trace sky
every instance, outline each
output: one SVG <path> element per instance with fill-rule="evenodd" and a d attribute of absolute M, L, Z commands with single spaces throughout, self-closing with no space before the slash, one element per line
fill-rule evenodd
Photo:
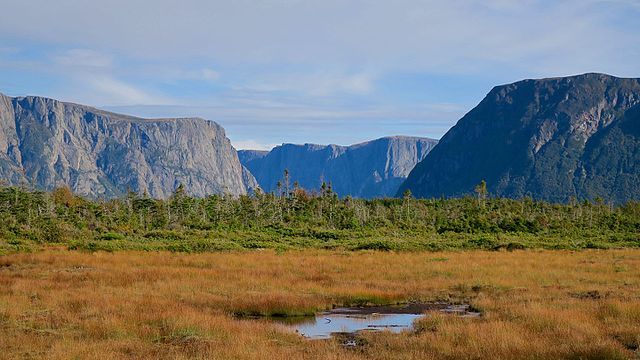
<path fill-rule="evenodd" d="M 640 77 L 640 0 L 453 0 L 443 1 L 421 0 L 225 0 L 101 0 L 0 0 L 0 92 L 10 96 L 39 95 L 144 117 L 179 117 L 198 116 L 221 123 L 236 149 L 266 149 L 282 143 L 351 144 L 389 135 L 407 135 L 440 138 L 455 122 L 478 103 L 493 86 L 530 78 L 556 77 L 591 72 L 601 72 L 623 77 Z"/>

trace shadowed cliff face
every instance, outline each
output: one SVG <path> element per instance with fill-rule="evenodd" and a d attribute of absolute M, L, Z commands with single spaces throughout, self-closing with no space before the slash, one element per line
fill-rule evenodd
<path fill-rule="evenodd" d="M 525 196 L 564 203 L 574 196 L 578 199 L 593 199 L 597 197 L 618 203 L 633 199 L 640 199 L 640 142 L 638 108 L 640 101 L 640 79 L 623 79 L 601 74 L 586 74 L 572 77 L 524 81 L 494 88 L 479 105 L 462 118 L 441 140 L 440 144 L 413 170 L 398 192 L 409 189 L 418 197 L 459 196 L 472 193 L 475 186 L 482 180 L 486 180 L 490 195 L 518 198 Z"/>
<path fill-rule="evenodd" d="M 160 198 L 166 198 L 182 183 L 189 194 L 203 196 L 217 193 L 244 194 L 256 185 L 255 180 L 242 166 L 222 127 L 213 122 L 197 118 L 148 120 L 107 112 L 84 106 L 38 97 L 12 98 L 0 95 L 0 176 L 4 181 L 14 185 L 23 184 L 45 189 L 67 186 L 79 194 L 92 197 L 107 197 L 120 196 L 129 190 Z"/>
<path fill-rule="evenodd" d="M 310 190 L 318 190 L 323 182 L 331 183 L 333 190 L 340 196 L 350 196 L 367 198 L 393 196 L 411 170 L 436 144 L 437 140 L 422 138 L 396 136 L 378 139 L 369 142 L 348 146 L 306 144 L 302 145 L 286 144 L 276 147 L 271 152 L 239 151 L 240 160 L 254 175 L 263 190 L 269 192 L 277 190 L 277 182 L 283 180 L 283 171 L 288 168 L 291 183 L 298 182 L 301 187 Z"/>

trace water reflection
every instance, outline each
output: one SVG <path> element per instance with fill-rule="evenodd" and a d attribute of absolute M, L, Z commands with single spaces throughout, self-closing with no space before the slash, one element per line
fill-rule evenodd
<path fill-rule="evenodd" d="M 462 317 L 479 317 L 481 313 L 471 311 L 468 304 L 454 305 L 443 303 L 412 303 L 398 306 L 382 306 L 347 308 L 340 308 L 320 313 L 314 316 L 300 317 L 269 318 L 273 321 L 278 321 L 288 328 L 309 339 L 327 339 L 336 334 L 353 334 L 364 331 L 389 331 L 395 333 L 412 330 L 415 321 L 431 311 L 436 311 Z"/>
<path fill-rule="evenodd" d="M 304 322 L 290 325 L 295 331 L 304 336 L 311 339 L 321 339 L 330 338 L 332 333 L 352 333 L 360 331 L 379 331 L 388 330 L 395 333 L 412 329 L 414 320 L 424 316 L 420 314 L 343 314 L 323 313 L 311 318 Z"/>

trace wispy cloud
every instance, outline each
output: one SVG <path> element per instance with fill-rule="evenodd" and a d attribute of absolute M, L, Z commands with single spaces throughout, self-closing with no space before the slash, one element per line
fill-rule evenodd
<path fill-rule="evenodd" d="M 213 81 L 217 80 L 220 78 L 220 74 L 216 71 L 208 68 L 203 68 L 205 69 L 201 69 L 200 72 L 202 76 L 202 78 L 206 80 Z"/>
<path fill-rule="evenodd" d="M 348 109 L 338 105 L 271 102 L 267 101 L 247 103 L 220 99 L 216 105 L 206 106 L 121 106 L 106 107 L 108 110 L 146 117 L 163 117 L 196 116 L 215 121 L 223 125 L 236 148 L 243 149 L 267 149 L 284 142 L 304 143 L 309 142 L 347 145 L 387 135 L 411 135 L 438 138 L 468 109 L 464 106 L 453 104 L 428 104 L 410 107 L 379 106 L 371 105 Z"/>
<path fill-rule="evenodd" d="M 12 55 L 18 53 L 19 53 L 20 49 L 18 47 L 0 46 L 0 56 L 7 55 Z"/>
<path fill-rule="evenodd" d="M 82 79 L 86 81 L 87 89 L 92 96 L 100 99 L 104 103 L 115 105 L 128 104 L 152 104 L 161 105 L 174 103 L 174 101 L 167 97 L 155 95 L 129 84 L 106 75 L 87 75 Z"/>
<path fill-rule="evenodd" d="M 174 81 L 183 81 L 181 80 L 198 81 L 215 82 L 221 79 L 221 72 L 208 67 L 196 68 L 189 68 L 185 69 L 184 66 L 166 65 L 156 65 L 154 66 L 142 66 L 139 73 L 148 77 L 152 77 L 159 80 Z"/>
<path fill-rule="evenodd" d="M 54 62 L 58 65 L 70 67 L 106 68 L 111 67 L 113 62 L 113 56 L 89 49 L 72 49 L 56 54 L 52 57 Z"/>
<path fill-rule="evenodd" d="M 326 71 L 319 73 L 279 73 L 271 74 L 252 79 L 247 83 L 236 86 L 236 90 L 245 90 L 261 92 L 292 92 L 305 94 L 315 96 L 326 96 L 344 93 L 363 95 L 371 93 L 374 89 L 375 83 L 375 77 L 370 73 L 362 72 L 349 74 L 347 73 Z"/>
<path fill-rule="evenodd" d="M 377 67 L 395 68 L 399 66 L 432 71 L 447 65 L 461 71 L 483 67 L 485 61 L 500 62 L 524 61 L 526 66 L 534 67 L 540 62 L 527 60 L 531 52 L 548 50 L 559 51 L 553 57 L 562 60 L 587 57 L 609 67 L 624 67 L 615 62 L 623 58 L 614 51 L 637 46 L 640 40 L 620 41 L 618 36 L 635 33 L 619 20 L 638 17 L 638 2 L 630 0 L 572 0 L 560 1 L 454 0 L 448 1 L 424 0 L 399 0 L 394 2 L 324 1 L 231 1 L 187 0 L 177 7 L 173 0 L 156 0 L 153 7 L 142 1 L 115 0 L 106 2 L 93 2 L 77 6 L 70 0 L 58 2 L 34 0 L 8 2 L 0 14 L 0 33 L 10 37 L 20 36 L 49 42 L 78 44 L 91 49 L 109 49 L 143 59 L 166 59 L 170 61 L 193 58 L 213 59 L 225 64 L 270 63 L 299 63 L 315 65 L 366 64 Z M 558 46 L 549 47 L 535 40 L 542 39 L 552 42 L 559 36 Z M 591 47 L 583 46 L 579 39 L 591 39 Z M 95 14 L 100 14 L 101 26 L 95 26 Z M 575 29 L 570 37 L 562 35 Z M 590 25 L 585 27 L 573 26 L 581 23 Z"/>
<path fill-rule="evenodd" d="M 256 140 L 252 139 L 246 140 L 233 140 L 232 143 L 234 147 L 238 150 L 271 150 L 279 144 L 266 143 L 260 142 Z"/>
<path fill-rule="evenodd" d="M 493 85 L 523 78 L 558 76 L 594 71 L 633 77 L 640 75 L 635 59 L 640 58 L 640 3 L 636 0 L 449 0 L 345 1 L 261 0 L 257 1 L 187 0 L 178 5 L 174 0 L 156 0 L 152 7 L 142 0 L 115 0 L 96 2 L 34 0 L 5 2 L 0 18 L 0 86 L 19 93 L 38 93 L 96 105 L 113 105 L 145 115 L 172 116 L 191 115 L 209 117 L 224 124 L 232 138 L 258 145 L 294 141 L 353 143 L 367 137 L 396 133 L 440 136 L 468 109 L 478 102 Z M 96 26 L 95 14 L 99 14 L 100 26 Z"/>

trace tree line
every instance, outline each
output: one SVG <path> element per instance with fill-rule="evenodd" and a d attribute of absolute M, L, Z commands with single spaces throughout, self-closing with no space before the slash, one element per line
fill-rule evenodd
<path fill-rule="evenodd" d="M 173 234 L 178 238 L 189 232 L 201 234 L 211 231 L 251 230 L 255 233 L 307 229 L 330 237 L 337 232 L 358 234 L 363 233 L 418 237 L 436 234 L 520 234 L 572 236 L 576 234 L 626 234 L 627 238 L 640 242 L 640 203 L 631 202 L 617 207 L 600 202 L 575 202 L 568 204 L 555 204 L 529 199 L 509 199 L 488 197 L 482 185 L 477 189 L 478 196 L 452 199 L 415 199 L 407 192 L 403 198 L 369 199 L 339 198 L 326 183 L 317 193 L 311 193 L 295 186 L 278 193 L 265 193 L 258 191 L 253 195 L 239 196 L 213 195 L 203 198 L 190 197 L 181 185 L 169 199 L 155 199 L 131 192 L 122 198 L 106 200 L 93 200 L 74 195 L 67 187 L 48 192 L 14 187 L 0 187 L 0 239 L 7 241 L 24 239 L 38 242 L 59 243 L 88 240 L 105 241 L 126 238 L 143 238 L 152 234 Z"/>

